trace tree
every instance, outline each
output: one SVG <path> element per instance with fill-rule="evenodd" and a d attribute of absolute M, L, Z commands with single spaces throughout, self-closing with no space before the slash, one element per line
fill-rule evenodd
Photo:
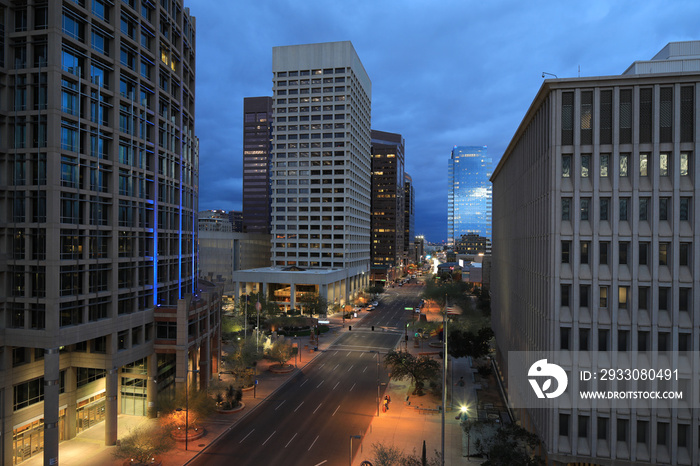
<path fill-rule="evenodd" d="M 225 367 L 230 370 L 240 385 L 246 387 L 252 385 L 253 372 L 252 368 L 256 362 L 262 358 L 262 351 L 260 351 L 260 347 L 256 346 L 256 341 L 255 337 L 251 336 L 249 338 L 239 341 L 235 349 L 225 356 L 224 361 Z"/>
<path fill-rule="evenodd" d="M 414 449 L 412 454 L 408 455 L 403 452 L 400 448 L 392 445 L 388 446 L 381 443 L 374 443 L 372 446 L 372 462 L 373 466 L 441 466 L 441 455 L 436 450 L 434 456 L 428 460 L 423 450 L 423 457 L 419 457 Z M 423 446 L 425 451 L 425 441 Z"/>
<path fill-rule="evenodd" d="M 207 391 L 199 390 L 194 385 L 190 385 L 189 390 L 181 389 L 177 390 L 174 396 L 169 396 L 165 393 L 159 394 L 157 399 L 158 409 L 161 413 L 161 423 L 168 431 L 173 429 L 184 428 L 186 423 L 190 429 L 199 427 L 200 422 L 214 412 L 216 401 L 205 392 Z M 185 398 L 187 393 L 189 399 Z M 188 414 L 186 408 L 190 410 Z"/>
<path fill-rule="evenodd" d="M 150 428 L 143 427 L 132 430 L 127 436 L 121 439 L 113 454 L 114 458 L 131 460 L 133 464 L 148 464 L 154 456 L 160 455 L 170 450 L 173 446 L 174 441 L 167 431 L 158 426 Z"/>
<path fill-rule="evenodd" d="M 486 457 L 487 461 L 481 464 L 488 466 L 509 466 L 515 464 L 525 466 L 544 466 L 544 461 L 538 456 L 534 455 L 535 449 L 540 445 L 541 441 L 537 435 L 528 431 L 522 427 L 514 424 L 496 424 L 490 421 L 465 421 L 461 423 L 465 432 L 471 436 L 480 436 L 475 442 L 477 454 Z"/>
<path fill-rule="evenodd" d="M 376 295 L 381 294 L 384 290 L 384 286 L 382 285 L 374 285 L 365 289 L 365 292 L 372 295 Z"/>
<path fill-rule="evenodd" d="M 267 351 L 266 358 L 274 362 L 277 362 L 280 366 L 284 366 L 287 362 L 293 355 L 293 349 L 291 345 L 286 342 L 282 339 L 277 339 Z"/>
<path fill-rule="evenodd" d="M 326 315 L 328 310 L 328 304 L 326 300 L 317 293 L 304 293 L 299 296 L 297 301 L 302 308 L 306 310 L 309 315 Z"/>
<path fill-rule="evenodd" d="M 492 328 L 484 327 L 479 330 L 475 333 L 471 331 L 456 329 L 451 330 L 448 335 L 448 349 L 451 356 L 457 358 L 469 356 L 473 358 L 479 358 L 487 355 L 490 350 L 489 344 L 494 335 Z"/>
<path fill-rule="evenodd" d="M 425 382 L 435 378 L 439 375 L 440 369 L 440 363 L 426 356 L 421 356 L 417 357 L 405 351 L 391 351 L 385 355 L 385 363 L 390 369 L 392 376 L 399 380 L 410 379 L 414 385 L 414 389 L 413 394 L 420 396 L 424 394 L 423 389 Z"/>

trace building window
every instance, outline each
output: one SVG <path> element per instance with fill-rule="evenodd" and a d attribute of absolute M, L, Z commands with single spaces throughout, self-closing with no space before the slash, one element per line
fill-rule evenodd
<path fill-rule="evenodd" d="M 649 287 L 639 287 L 638 292 L 638 309 L 641 310 L 648 310 Z"/>
<path fill-rule="evenodd" d="M 588 264 L 589 262 L 589 256 L 590 242 L 588 241 L 581 241 L 580 244 L 580 263 L 583 264 Z"/>
<path fill-rule="evenodd" d="M 570 259 L 571 241 L 562 241 L 561 243 L 562 249 L 561 263 L 567 264 L 570 263 Z"/>
<path fill-rule="evenodd" d="M 628 301 L 629 287 L 627 286 L 619 286 L 618 289 L 618 308 L 621 309 L 627 309 L 628 307 Z"/>
<path fill-rule="evenodd" d="M 657 422 L 657 446 L 667 446 L 668 442 L 668 438 L 669 424 L 668 422 Z"/>
<path fill-rule="evenodd" d="M 679 266 L 689 266 L 690 262 L 690 255 L 691 247 L 690 249 L 691 244 L 685 242 L 679 244 Z"/>
<path fill-rule="evenodd" d="M 633 120 L 632 103 L 632 89 L 621 89 L 619 92 L 619 131 L 620 129 L 619 140 L 619 144 L 627 144 L 632 143 L 632 124 Z"/>
<path fill-rule="evenodd" d="M 608 430 L 609 418 L 603 417 L 597 417 L 597 423 L 596 421 L 597 430 L 597 434 L 596 436 L 598 440 L 608 440 Z"/>
<path fill-rule="evenodd" d="M 568 437 L 569 435 L 569 429 L 570 415 L 568 414 L 560 413 L 559 416 L 559 435 L 562 436 Z"/>
<path fill-rule="evenodd" d="M 612 98 L 613 90 L 600 90 L 600 120 L 599 124 L 600 132 L 599 136 L 600 138 L 600 144 L 612 144 L 613 108 Z"/>
<path fill-rule="evenodd" d="M 599 203 L 600 207 L 599 212 L 600 221 L 608 221 L 609 217 L 609 210 L 610 198 L 600 198 Z"/>
<path fill-rule="evenodd" d="M 590 329 L 585 328 L 581 328 L 580 330 L 579 328 L 579 350 L 582 351 L 588 351 L 589 349 Z"/>
<path fill-rule="evenodd" d="M 610 158 L 609 154 L 601 154 L 600 157 L 600 177 L 608 177 L 609 171 L 609 162 Z"/>
<path fill-rule="evenodd" d="M 648 208 L 650 199 L 646 197 L 641 197 L 643 198 L 639 198 L 639 221 L 647 221 L 648 219 Z"/>
<path fill-rule="evenodd" d="M 653 125 L 652 88 L 642 88 L 639 92 L 640 99 L 639 106 L 639 143 L 651 143 L 652 139 Z"/>
<path fill-rule="evenodd" d="M 679 287 L 679 302 L 678 307 L 680 312 L 690 312 L 691 294 L 691 288 L 683 287 Z"/>
<path fill-rule="evenodd" d="M 599 302 L 600 306 L 600 308 L 604 308 L 604 309 L 608 307 L 608 287 L 606 286 L 600 286 L 599 290 L 600 298 Z"/>
<path fill-rule="evenodd" d="M 608 263 L 608 254 L 610 242 L 602 241 L 599 244 L 599 264 L 602 265 L 607 265 Z"/>
<path fill-rule="evenodd" d="M 650 331 L 638 331 L 638 352 L 645 352 L 649 351 L 650 345 Z"/>
<path fill-rule="evenodd" d="M 680 176 L 689 176 L 690 174 L 690 153 L 686 152 L 684 152 L 680 154 Z"/>
<path fill-rule="evenodd" d="M 618 260 L 619 265 L 627 265 L 628 263 L 629 242 L 619 242 L 619 262 Z"/>
<path fill-rule="evenodd" d="M 617 442 L 628 442 L 629 419 L 617 419 Z"/>
<path fill-rule="evenodd" d="M 647 177 L 648 175 L 648 168 L 649 154 L 645 153 L 640 153 L 639 157 L 640 161 L 639 166 L 640 172 L 640 176 L 643 177 Z"/>
<path fill-rule="evenodd" d="M 662 153 L 660 154 L 659 165 L 659 176 L 663 176 L 664 177 L 669 176 L 669 162 L 670 164 L 669 158 L 669 154 L 667 153 Z"/>
<path fill-rule="evenodd" d="M 618 330 L 618 351 L 624 352 L 629 350 L 629 334 L 630 334 L 629 330 Z"/>
<path fill-rule="evenodd" d="M 589 434 L 588 434 L 590 417 L 582 415 L 578 415 L 578 438 L 588 438 Z"/>
<path fill-rule="evenodd" d="M 570 289 L 571 285 L 567 284 L 561 284 L 560 287 L 561 296 L 561 300 L 560 302 L 562 307 L 570 307 Z"/>
<path fill-rule="evenodd" d="M 593 113 L 593 91 L 581 91 L 580 116 L 580 135 L 581 139 L 580 144 L 585 145 L 592 144 Z"/>
<path fill-rule="evenodd" d="M 562 92 L 561 99 L 561 141 L 562 145 L 570 145 L 574 143 L 574 92 Z"/>
<path fill-rule="evenodd" d="M 622 221 L 627 221 L 628 219 L 628 212 L 629 198 L 620 198 L 619 201 L 619 220 Z"/>
<path fill-rule="evenodd" d="M 690 441 L 689 443 L 690 431 L 691 433 L 690 425 L 684 424 L 679 423 L 677 427 L 677 446 L 680 448 L 688 448 Z"/>
<path fill-rule="evenodd" d="M 683 332 L 679 332 L 678 337 L 678 351 L 682 352 L 691 351 L 692 349 L 692 337 L 691 333 Z"/>
<path fill-rule="evenodd" d="M 679 221 L 689 221 L 690 205 L 690 197 L 681 197 L 679 205 Z"/>
<path fill-rule="evenodd" d="M 562 220 L 565 221 L 569 221 L 571 216 L 571 198 L 562 198 Z"/>
<path fill-rule="evenodd" d="M 579 307 L 583 308 L 587 308 L 589 304 L 589 300 L 590 286 L 588 285 L 579 285 Z"/>
<path fill-rule="evenodd" d="M 662 197 L 660 198 L 659 199 L 659 220 L 663 221 L 667 221 L 669 216 L 669 207 L 670 199 L 666 197 Z"/>
<path fill-rule="evenodd" d="M 659 139 L 661 143 L 668 142 L 672 142 L 673 126 L 673 87 L 662 87 L 660 91 L 659 128 Z"/>
<path fill-rule="evenodd" d="M 629 160 L 630 158 L 629 154 L 620 154 L 619 161 L 619 176 L 622 177 L 628 177 Z"/>
<path fill-rule="evenodd" d="M 608 329 L 598 329 L 598 351 L 608 351 L 609 331 Z"/>
<path fill-rule="evenodd" d="M 659 311 L 667 311 L 669 306 L 668 307 L 669 295 L 670 295 L 668 287 L 658 287 L 658 307 Z"/>
<path fill-rule="evenodd" d="M 585 177 L 583 178 L 589 177 L 590 171 L 590 166 L 591 156 L 589 155 L 581 155 L 581 177 Z"/>
<path fill-rule="evenodd" d="M 570 178 L 571 176 L 571 164 L 572 156 L 568 154 L 562 156 L 562 177 L 566 178 Z"/>
<path fill-rule="evenodd" d="M 659 265 L 668 265 L 668 257 L 670 245 L 671 244 L 666 242 L 663 242 L 659 243 Z"/>
<path fill-rule="evenodd" d="M 637 442 L 643 444 L 647 444 L 649 436 L 649 421 L 637 420 Z"/>
<path fill-rule="evenodd" d="M 639 265 L 648 265 L 648 259 L 649 243 L 645 242 L 640 242 L 639 245 Z"/>
<path fill-rule="evenodd" d="M 693 86 L 681 86 L 680 111 L 680 136 L 681 142 L 694 142 L 694 96 L 695 90 Z"/>
<path fill-rule="evenodd" d="M 589 212 L 590 198 L 581 198 L 580 201 L 580 220 L 585 221 L 589 220 Z"/>
<path fill-rule="evenodd" d="M 561 327 L 560 330 L 560 349 L 563 350 L 569 350 L 570 346 L 571 328 L 565 327 Z"/>

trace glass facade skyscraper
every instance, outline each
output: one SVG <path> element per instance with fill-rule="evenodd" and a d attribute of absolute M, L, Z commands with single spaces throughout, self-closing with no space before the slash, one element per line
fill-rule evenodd
<path fill-rule="evenodd" d="M 492 190 L 490 180 L 492 169 L 492 158 L 488 155 L 486 146 L 454 146 L 448 165 L 449 188 L 448 197 L 448 245 L 454 245 L 462 234 L 475 233 L 491 239 Z"/>

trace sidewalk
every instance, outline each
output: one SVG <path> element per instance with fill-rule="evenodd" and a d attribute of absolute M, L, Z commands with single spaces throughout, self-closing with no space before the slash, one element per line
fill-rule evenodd
<path fill-rule="evenodd" d="M 363 437 L 360 449 L 353 460 L 353 466 L 360 466 L 363 461 L 372 459 L 374 455 L 374 444 L 397 447 L 408 455 L 414 454 L 420 457 L 424 440 L 426 445 L 426 455 L 429 460 L 442 450 L 442 428 L 441 397 L 429 394 L 419 397 L 411 394 L 412 388 L 410 380 L 398 381 L 392 378 L 385 393 L 392 399 L 388 411 L 374 418 L 368 430 Z M 467 406 L 467 415 L 472 418 L 477 417 L 477 390 L 479 386 L 474 383 L 473 370 L 467 358 L 450 359 L 447 385 L 447 409 L 445 415 L 445 465 L 481 464 L 485 459 L 467 456 L 467 446 L 462 434 L 461 422 L 456 418 L 460 413 L 460 407 Z M 427 351 L 425 347 L 416 348 L 409 344 L 408 351 L 415 355 Z M 461 376 L 465 382 L 463 386 L 456 385 Z M 437 359 L 442 364 L 444 360 Z"/>
<path fill-rule="evenodd" d="M 358 317 L 350 320 L 346 319 L 344 329 L 342 325 L 342 314 L 329 317 L 331 330 L 320 337 L 319 351 L 311 352 L 303 347 L 309 340 L 300 340 L 301 352 L 301 361 L 295 371 L 283 374 L 276 374 L 267 370 L 272 363 L 262 359 L 258 364 L 257 385 L 254 398 L 253 390 L 243 392 L 242 402 L 246 405 L 241 412 L 233 414 L 215 414 L 202 423 L 206 432 L 202 438 L 188 441 L 188 450 L 185 451 L 184 442 L 176 442 L 175 447 L 166 454 L 159 456 L 163 466 L 184 466 L 200 452 L 206 448 L 231 429 L 241 420 L 252 413 L 254 409 L 293 378 L 322 351 L 329 347 L 344 332 L 348 331 L 348 325 L 355 325 L 369 313 L 366 311 L 357 313 Z M 59 443 L 59 464 L 75 466 L 122 466 L 129 462 L 122 459 L 115 459 L 113 454 L 117 447 L 104 445 L 106 423 L 102 422 L 71 439 Z M 138 427 L 154 425 L 159 421 L 141 416 L 120 415 L 118 417 L 118 438 L 122 438 Z M 43 466 L 43 455 L 39 455 L 21 463 L 23 466 Z"/>

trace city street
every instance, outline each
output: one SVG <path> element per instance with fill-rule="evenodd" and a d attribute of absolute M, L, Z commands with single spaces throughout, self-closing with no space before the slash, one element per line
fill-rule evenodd
<path fill-rule="evenodd" d="M 353 327 L 351 331 L 343 334 L 335 343 L 308 365 L 282 390 L 258 407 L 254 415 L 246 417 L 214 445 L 202 453 L 190 465 L 229 465 L 233 459 L 237 465 L 277 464 L 300 465 L 342 464 L 349 461 L 351 437 L 364 434 L 377 411 L 377 396 L 378 388 L 382 399 L 388 378 L 383 362 L 383 355 L 397 346 L 403 336 L 403 323 L 411 314 L 403 308 L 416 305 L 419 288 L 415 285 L 393 290 L 385 294 L 379 307 L 359 323 L 348 319 L 345 325 Z M 355 439 L 352 450 L 357 450 L 360 442 Z"/>

